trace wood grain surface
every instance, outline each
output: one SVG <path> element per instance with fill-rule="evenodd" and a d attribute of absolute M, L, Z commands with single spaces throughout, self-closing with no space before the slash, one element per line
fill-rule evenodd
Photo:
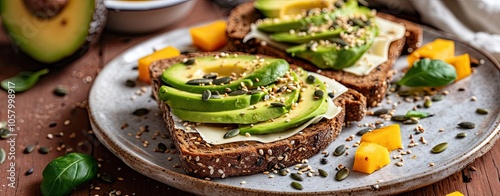
<path fill-rule="evenodd" d="M 184 27 L 225 17 L 228 13 L 228 8 L 222 8 L 211 1 L 205 0 L 198 0 L 196 5 L 190 14 L 180 22 L 155 33 L 140 35 L 125 35 L 105 31 L 98 42 L 91 46 L 88 52 L 73 63 L 62 68 L 51 69 L 49 74 L 43 77 L 36 86 L 28 91 L 15 94 L 16 129 L 15 144 L 15 160 L 6 160 L 0 167 L 0 195 L 12 195 L 21 196 L 41 195 L 40 190 L 43 169 L 53 159 L 70 151 L 90 154 L 99 160 L 99 174 L 105 174 L 114 178 L 114 182 L 108 183 L 98 178 L 75 189 L 71 194 L 77 196 L 114 195 L 191 195 L 185 190 L 179 190 L 146 177 L 131 169 L 115 156 L 103 145 L 94 136 L 90 127 L 85 106 L 89 91 L 93 80 L 101 69 L 112 59 L 128 48 L 157 35 L 176 28 Z M 445 195 L 454 191 L 459 191 L 467 195 L 487 196 L 500 194 L 500 143 L 497 143 L 490 151 L 476 160 L 465 169 L 443 180 L 431 185 L 408 192 L 400 194 L 405 196 L 422 195 Z M 39 70 L 41 66 L 14 50 L 3 30 L 0 34 L 0 80 L 10 77 L 23 70 Z M 7 93 L 0 89 L 0 121 L 7 121 Z M 15 175 L 14 188 L 9 187 L 8 171 L 10 162 L 15 163 Z M 63 97 L 55 96 L 52 92 L 57 85 L 61 85 L 69 89 L 69 94 Z M 25 147 L 30 145 L 36 145 L 35 150 L 29 154 L 22 154 Z M 48 154 L 37 153 L 38 148 L 43 146 L 52 148 Z M 5 140 L 0 140 L 0 147 L 5 149 L 9 154 L 9 143 Z M 31 168 L 35 169 L 31 175 L 24 175 Z M 48 133 L 54 135 L 52 139 L 47 138 Z"/>

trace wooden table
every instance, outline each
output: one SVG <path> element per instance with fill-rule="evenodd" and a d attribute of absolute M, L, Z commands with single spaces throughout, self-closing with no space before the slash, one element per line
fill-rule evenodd
<path fill-rule="evenodd" d="M 16 130 L 15 165 L 15 188 L 10 188 L 7 173 L 11 161 L 7 160 L 4 164 L 0 165 L 0 195 L 40 195 L 40 185 L 42 178 L 42 170 L 54 158 L 64 155 L 68 151 L 73 151 L 91 154 L 98 159 L 100 164 L 99 173 L 105 173 L 116 178 L 115 182 L 109 183 L 96 179 L 79 187 L 73 191 L 72 195 L 108 195 L 111 191 L 118 195 L 118 191 L 123 195 L 184 195 L 189 193 L 171 187 L 144 176 L 128 167 L 95 138 L 91 131 L 85 105 L 92 82 L 100 70 L 113 58 L 128 48 L 161 33 L 177 28 L 190 26 L 197 23 L 214 20 L 227 16 L 229 10 L 219 7 L 211 1 L 198 1 L 194 9 L 187 18 L 178 23 L 159 32 L 145 35 L 125 35 L 108 32 L 103 33 L 98 43 L 93 45 L 85 55 L 66 67 L 57 69 L 52 69 L 48 75 L 44 76 L 34 88 L 26 92 L 15 94 Z M 400 195 L 443 195 L 455 191 L 459 191 L 468 195 L 498 195 L 500 190 L 500 143 L 497 143 L 491 150 L 468 166 L 477 170 L 465 169 L 437 183 L 405 193 Z M 6 36 L 2 33 L 0 37 L 0 81 L 23 70 L 37 70 L 42 68 L 35 63 L 16 53 L 11 46 Z M 7 121 L 7 95 L 6 91 L 0 91 L 0 121 Z M 35 151 L 29 154 L 22 154 L 23 149 L 28 145 L 45 146 L 53 149 L 47 154 L 41 154 Z M 57 85 L 62 85 L 70 90 L 67 96 L 61 97 L 55 96 L 52 92 Z M 0 140 L 0 146 L 8 151 L 9 145 L 6 140 Z M 31 175 L 26 176 L 25 172 L 31 168 L 35 169 Z M 48 139 L 47 134 L 52 134 L 54 138 Z M 65 144 L 65 148 L 60 147 Z"/>

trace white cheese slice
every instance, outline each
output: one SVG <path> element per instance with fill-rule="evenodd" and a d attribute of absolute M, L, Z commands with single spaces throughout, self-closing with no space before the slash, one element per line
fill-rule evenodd
<path fill-rule="evenodd" d="M 249 137 L 238 135 L 236 137 L 225 139 L 223 137 L 228 130 L 221 127 L 216 126 L 204 125 L 197 125 L 193 127 L 186 128 L 183 124 L 182 120 L 177 117 L 171 113 L 175 123 L 175 128 L 184 130 L 186 132 L 198 132 L 204 141 L 208 142 L 207 143 L 215 145 L 220 144 L 243 141 L 256 141 L 264 143 L 267 143 L 276 141 L 290 137 L 298 133 L 305 128 L 311 124 L 317 123 L 323 118 L 331 119 L 338 115 L 343 108 L 337 106 L 333 103 L 332 99 L 328 99 L 328 109 L 326 113 L 322 115 L 316 117 L 303 124 L 300 126 L 283 132 L 270 134 L 260 135 L 253 135 Z M 321 75 L 315 73 L 309 72 L 309 74 L 316 76 L 320 80 L 324 82 L 327 87 L 327 91 L 330 92 L 335 91 L 335 98 L 347 91 L 347 88 L 338 82 L 334 80 Z"/>
<path fill-rule="evenodd" d="M 360 76 L 367 75 L 373 70 L 380 65 L 388 60 L 388 56 L 390 44 L 394 41 L 403 38 L 405 34 L 406 30 L 404 26 L 400 24 L 391 21 L 376 17 L 376 22 L 379 27 L 379 35 L 375 38 L 374 42 L 370 48 L 353 66 L 345 68 L 342 70 Z"/>
<path fill-rule="evenodd" d="M 383 63 L 388 60 L 388 56 L 389 48 L 390 44 L 394 41 L 402 38 L 405 34 L 406 30 L 404 26 L 398 23 L 393 22 L 376 16 L 376 22 L 379 27 L 379 35 L 375 39 L 373 44 L 371 47 L 353 66 L 344 69 L 342 70 L 359 76 L 368 75 L 370 72 Z M 292 45 L 290 45 L 276 42 L 270 39 L 268 35 L 258 30 L 255 24 L 251 24 L 251 31 L 244 37 L 243 41 L 244 43 L 250 39 L 255 38 L 268 44 L 283 51 Z"/>

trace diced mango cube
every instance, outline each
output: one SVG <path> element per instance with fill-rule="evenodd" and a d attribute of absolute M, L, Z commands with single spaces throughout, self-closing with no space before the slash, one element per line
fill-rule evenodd
<path fill-rule="evenodd" d="M 226 25 L 227 25 L 226 21 L 220 20 L 203 26 L 195 27 L 189 29 L 192 40 L 194 45 L 204 51 L 214 51 L 219 49 L 225 46 L 227 42 L 226 29 Z"/>
<path fill-rule="evenodd" d="M 386 147 L 379 145 L 375 143 L 367 142 L 362 142 L 358 148 L 355 153 L 354 161 L 353 170 L 365 173 L 370 174 L 379 169 L 385 166 L 390 163 L 390 157 L 389 152 Z"/>
<path fill-rule="evenodd" d="M 387 126 L 374 130 L 363 135 L 361 139 L 361 143 L 366 142 L 368 142 L 375 143 L 387 148 L 390 151 L 397 149 L 401 149 L 403 148 L 401 135 L 400 128 L 399 124 L 393 124 L 388 126 Z"/>
<path fill-rule="evenodd" d="M 457 74 L 457 78 L 456 81 L 457 81 L 461 79 L 470 75 L 472 71 L 471 72 L 470 59 L 469 54 L 466 53 L 459 56 L 457 56 L 445 59 L 446 62 L 454 66 L 456 70 Z"/>
<path fill-rule="evenodd" d="M 434 60 L 438 59 L 439 60 L 444 60 L 448 58 L 453 57 L 454 55 L 455 50 L 454 41 L 450 40 L 441 39 L 437 39 L 421 47 L 412 53 L 407 57 L 408 63 L 410 67 L 414 64 L 414 62 L 422 58 L 429 58 Z"/>
<path fill-rule="evenodd" d="M 462 192 L 456 191 L 451 193 L 450 193 L 445 196 L 464 196 L 464 194 L 460 193 Z"/>
<path fill-rule="evenodd" d="M 149 84 L 150 82 L 150 78 L 149 67 L 152 62 L 163 59 L 168 58 L 174 57 L 180 55 L 180 51 L 174 47 L 170 46 L 165 48 L 164 48 L 153 53 L 138 60 L 138 69 L 139 73 L 138 80 Z"/>

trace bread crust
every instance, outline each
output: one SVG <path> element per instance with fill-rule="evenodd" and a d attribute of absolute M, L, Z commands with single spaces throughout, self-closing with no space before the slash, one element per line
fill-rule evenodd
<path fill-rule="evenodd" d="M 169 106 L 161 101 L 157 101 L 170 134 L 179 153 L 181 164 L 185 171 L 190 175 L 202 178 L 222 178 L 232 176 L 248 175 L 270 170 L 270 169 L 290 166 L 298 163 L 318 153 L 323 150 L 338 136 L 347 117 L 360 120 L 364 116 L 365 110 L 366 100 L 363 95 L 351 89 L 333 101 L 335 104 L 343 108 L 339 114 L 332 119 L 324 119 L 317 123 L 309 126 L 300 133 L 286 139 L 268 143 L 263 143 L 252 141 L 239 142 L 217 145 L 211 145 L 202 140 L 198 133 L 187 133 L 174 127 L 174 121 L 171 115 Z M 219 53 L 192 53 L 173 58 L 161 60 L 154 63 L 150 66 L 150 71 L 152 78 L 153 95 L 158 100 L 158 90 L 163 83 L 161 80 L 161 75 L 164 70 L 174 63 L 180 62 L 185 58 L 189 58 L 200 56 L 214 55 Z"/>
<path fill-rule="evenodd" d="M 242 40 L 250 31 L 250 25 L 258 19 L 263 17 L 254 7 L 252 1 L 241 5 L 233 9 L 230 14 L 228 20 L 228 25 L 226 31 L 229 40 L 228 49 L 234 51 L 240 51 L 248 53 L 263 54 L 286 59 L 290 63 L 302 67 L 306 70 L 316 72 L 336 80 L 348 87 L 353 89 L 359 92 L 365 96 L 367 100 L 368 107 L 375 107 L 384 97 L 390 82 L 395 72 L 392 68 L 396 60 L 401 54 L 406 43 L 406 47 L 408 51 L 413 51 L 421 45 L 422 39 L 422 29 L 416 24 L 410 22 L 387 14 L 377 13 L 377 16 L 405 25 L 407 31 L 404 38 L 395 41 L 391 43 L 389 51 L 389 60 L 379 66 L 367 76 L 360 76 L 350 73 L 334 70 L 321 70 L 310 63 L 299 58 L 295 58 L 281 50 L 270 46 L 266 44 L 261 44 L 260 40 L 250 39 L 244 44 Z"/>

